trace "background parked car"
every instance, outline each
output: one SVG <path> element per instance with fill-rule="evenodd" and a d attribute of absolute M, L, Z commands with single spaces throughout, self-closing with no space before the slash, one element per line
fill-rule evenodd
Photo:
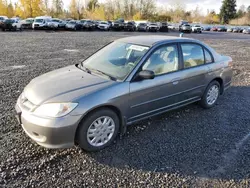
<path fill-rule="evenodd" d="M 168 32 L 168 26 L 167 22 L 161 22 L 161 25 L 159 29 L 160 32 Z"/>
<path fill-rule="evenodd" d="M 244 34 L 250 34 L 250 26 L 249 28 L 245 28 L 243 31 Z"/>
<path fill-rule="evenodd" d="M 211 31 L 217 31 L 218 29 L 218 28 L 214 26 L 214 27 L 211 28 Z"/>
<path fill-rule="evenodd" d="M 235 33 L 236 33 L 240 32 L 240 28 L 236 27 L 237 28 L 234 28 L 232 32 Z"/>
<path fill-rule="evenodd" d="M 4 31 L 9 30 L 18 31 L 16 30 L 22 31 L 23 27 L 22 29 L 22 23 L 19 19 L 13 18 L 9 19 L 7 19 L 5 20 L 3 25 L 2 26 L 2 30 Z"/>
<path fill-rule="evenodd" d="M 204 26 L 204 29 L 202 30 L 206 31 L 210 31 L 211 29 L 211 27 L 209 26 Z"/>
<path fill-rule="evenodd" d="M 227 30 L 228 29 L 224 26 L 219 26 L 217 29 L 218 32 L 226 32 Z"/>
<path fill-rule="evenodd" d="M 85 30 L 94 30 L 95 28 L 95 23 L 90 20 L 86 20 L 82 25 L 82 29 Z"/>
<path fill-rule="evenodd" d="M 115 30 L 119 30 L 120 31 L 124 29 L 124 19 L 119 19 L 115 21 L 112 27 L 114 31 Z"/>
<path fill-rule="evenodd" d="M 136 30 L 136 26 L 134 21 L 130 21 L 124 24 L 124 31 L 135 31 Z"/>
<path fill-rule="evenodd" d="M 202 29 L 200 25 L 195 25 L 193 26 L 192 27 L 192 32 L 197 33 L 202 33 Z"/>
<path fill-rule="evenodd" d="M 68 22 L 69 21 L 61 20 L 58 25 L 58 29 L 65 29 L 65 27 Z"/>
<path fill-rule="evenodd" d="M 99 23 L 98 28 L 98 29 L 107 31 L 110 30 L 110 23 L 106 22 L 107 21 L 103 21 Z"/>
<path fill-rule="evenodd" d="M 72 20 L 68 22 L 65 27 L 66 30 L 71 30 L 76 31 L 79 30 L 77 31 L 82 30 L 82 28 L 83 28 L 81 23 L 79 22 L 81 21 Z"/>
<path fill-rule="evenodd" d="M 176 28 L 174 25 L 170 24 L 168 24 L 168 29 L 175 30 Z"/>
<path fill-rule="evenodd" d="M 52 18 L 51 17 L 43 16 L 39 16 L 41 17 L 36 17 L 32 25 L 32 27 L 34 30 L 39 29 L 47 29 L 47 25 L 49 21 L 50 22 Z"/>
<path fill-rule="evenodd" d="M 139 23 L 137 27 L 137 31 L 147 31 L 147 24 L 145 23 Z"/>
<path fill-rule="evenodd" d="M 60 24 L 62 20 L 61 20 L 57 18 L 54 18 L 50 20 L 47 24 L 47 28 L 50 29 L 54 29 L 55 30 L 59 28 L 59 24 Z"/>
<path fill-rule="evenodd" d="M 23 30 L 24 29 L 32 29 L 32 25 L 34 21 L 34 18 L 28 18 L 22 21 Z"/>
<path fill-rule="evenodd" d="M 192 32 L 192 28 L 191 25 L 187 24 L 183 24 L 180 29 L 181 32 L 190 33 Z"/>
<path fill-rule="evenodd" d="M 6 16 L 0 16 L 0 28 L 2 28 L 2 24 L 3 25 L 5 20 L 9 18 Z"/>
<path fill-rule="evenodd" d="M 233 32 L 233 29 L 235 28 L 230 27 L 228 29 L 227 27 L 227 32 Z"/>
<path fill-rule="evenodd" d="M 182 26 L 186 24 L 189 24 L 188 21 L 184 20 L 181 20 L 179 23 L 179 31 L 181 31 Z"/>
<path fill-rule="evenodd" d="M 157 32 L 158 30 L 158 25 L 155 23 L 149 23 L 147 26 L 147 31 L 152 32 Z"/>

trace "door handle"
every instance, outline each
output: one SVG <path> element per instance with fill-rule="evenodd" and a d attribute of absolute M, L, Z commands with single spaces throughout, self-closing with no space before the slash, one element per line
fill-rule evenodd
<path fill-rule="evenodd" d="M 171 81 L 173 85 L 177 85 L 179 83 L 180 79 L 181 78 L 175 78 Z"/>

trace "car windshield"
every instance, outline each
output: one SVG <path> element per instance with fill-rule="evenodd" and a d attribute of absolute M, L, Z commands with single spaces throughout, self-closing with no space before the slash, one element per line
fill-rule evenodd
<path fill-rule="evenodd" d="M 194 25 L 194 27 L 201 27 L 198 25 Z"/>
<path fill-rule="evenodd" d="M 59 24 L 60 20 L 56 19 L 53 19 L 50 21 L 54 22 L 58 22 Z"/>
<path fill-rule="evenodd" d="M 26 23 L 32 23 L 34 21 L 32 19 L 28 19 L 27 18 Z"/>
<path fill-rule="evenodd" d="M 113 42 L 102 49 L 90 57 L 82 63 L 82 67 L 94 74 L 99 74 L 105 77 L 105 76 L 110 78 L 110 79 L 114 78 L 116 80 L 124 80 L 128 74 L 132 71 L 139 61 L 147 51 L 148 51 L 149 47 L 132 44 L 126 43 L 117 42 Z"/>
<path fill-rule="evenodd" d="M 40 23 L 41 23 L 45 20 L 41 19 L 35 19 L 35 22 Z"/>
<path fill-rule="evenodd" d="M 141 23 L 138 25 L 142 26 L 146 26 L 146 24 L 145 23 Z"/>
<path fill-rule="evenodd" d="M 152 23 L 149 25 L 153 26 L 157 26 L 157 24 Z"/>
<path fill-rule="evenodd" d="M 107 22 L 102 22 L 99 24 L 107 24 Z"/>
<path fill-rule="evenodd" d="M 6 18 L 5 23 L 14 23 L 16 21 L 12 19 L 7 19 Z"/>
<path fill-rule="evenodd" d="M 69 24 L 76 24 L 76 22 L 74 21 L 70 21 Z"/>

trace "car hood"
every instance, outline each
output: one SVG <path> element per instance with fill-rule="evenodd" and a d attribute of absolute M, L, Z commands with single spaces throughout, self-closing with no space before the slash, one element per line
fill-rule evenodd
<path fill-rule="evenodd" d="M 59 96 L 75 92 L 81 90 L 80 95 L 83 96 L 93 90 L 93 88 L 97 89 L 102 87 L 107 84 L 112 84 L 114 81 L 107 80 L 103 78 L 93 75 L 87 73 L 81 70 L 74 65 L 52 71 L 35 78 L 25 87 L 24 92 L 25 97 L 31 102 L 36 105 L 39 105 L 50 99 L 58 97 L 60 98 Z"/>

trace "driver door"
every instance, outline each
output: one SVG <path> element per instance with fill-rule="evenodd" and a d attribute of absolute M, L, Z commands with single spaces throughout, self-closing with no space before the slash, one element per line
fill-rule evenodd
<path fill-rule="evenodd" d="M 181 87 L 179 84 L 179 80 L 181 77 L 181 71 L 178 71 L 180 67 L 180 63 L 178 49 L 177 44 L 173 44 L 169 45 L 165 45 L 158 48 L 152 53 L 143 65 L 140 70 L 149 70 L 154 71 L 155 75 L 154 79 L 143 80 L 139 81 L 131 81 L 130 86 L 130 108 L 128 114 L 128 122 L 132 122 L 164 111 L 172 105 L 176 103 L 182 99 L 178 99 L 179 95 L 177 93 L 181 91 Z"/>

